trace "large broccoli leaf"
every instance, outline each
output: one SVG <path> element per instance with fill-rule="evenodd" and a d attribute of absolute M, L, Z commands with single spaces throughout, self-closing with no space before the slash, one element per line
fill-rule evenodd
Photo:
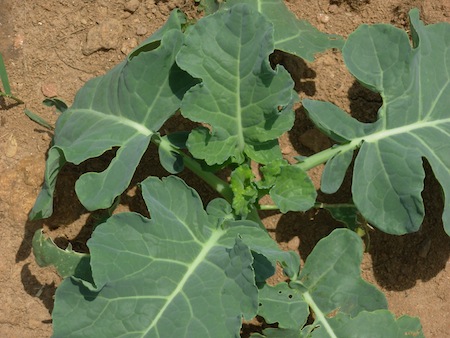
<path fill-rule="evenodd" d="M 184 40 L 184 35 L 181 30 L 181 26 L 185 19 L 180 12 L 174 11 L 165 26 L 132 53 L 128 59 L 118 65 L 105 75 L 88 81 L 78 93 L 72 106 L 64 112 L 57 121 L 53 146 L 49 152 L 43 188 L 30 215 L 32 219 L 48 217 L 52 214 L 53 195 L 57 176 L 63 165 L 67 162 L 78 164 L 90 158 L 97 157 L 113 147 L 119 147 L 115 157 L 107 169 L 100 173 L 86 173 L 76 182 L 76 192 L 82 204 L 89 210 L 107 208 L 113 203 L 114 199 L 126 189 L 137 166 L 153 135 L 172 114 L 179 108 L 181 99 L 186 90 L 197 82 L 174 63 L 174 59 Z"/>
<path fill-rule="evenodd" d="M 194 157 L 204 159 L 209 164 L 220 164 L 231 158 L 240 164 L 246 155 L 263 164 L 281 156 L 277 139 L 283 133 L 292 127 L 294 119 L 292 104 L 297 96 L 293 89 L 293 80 L 283 67 L 271 68 L 268 57 L 273 51 L 273 27 L 263 16 L 245 4 L 238 4 L 225 11 L 221 11 L 200 20 L 189 30 L 185 42 L 177 57 L 177 64 L 196 78 L 200 78 L 202 82 L 189 90 L 184 97 L 181 108 L 182 115 L 194 121 L 205 123 L 211 127 L 211 131 L 206 128 L 196 129 L 190 134 L 187 145 Z"/>
<path fill-rule="evenodd" d="M 336 148 L 339 152 L 326 166 L 344 166 L 344 170 L 328 170 L 326 178 L 322 183 L 324 191 L 334 192 L 338 187 L 333 181 L 342 181 L 342 173 L 350 163 L 351 158 L 348 154 L 361 145 L 354 167 L 352 189 L 354 202 L 364 217 L 375 226 L 388 233 L 401 234 L 418 231 L 424 216 L 424 209 L 422 196 L 424 173 L 422 158 L 427 158 L 437 179 L 441 182 L 445 197 L 450 196 L 450 135 L 450 24 L 442 23 L 425 26 L 419 19 L 418 11 L 410 11 L 413 47 L 404 31 L 387 24 L 363 25 L 350 35 L 343 49 L 344 60 L 351 73 L 364 85 L 382 95 L 383 103 L 375 123 L 363 124 L 348 116 L 344 111 L 329 103 L 304 100 L 303 104 L 314 121 L 323 131 L 343 145 Z M 450 235 L 450 207 L 447 201 L 444 207 L 443 221 L 446 232 Z"/>
<path fill-rule="evenodd" d="M 54 332 L 55 337 L 116 337 L 120 336 L 139 337 L 238 337 L 242 318 L 251 319 L 256 313 L 258 305 L 258 292 L 255 282 L 252 251 L 263 256 L 273 272 L 277 260 L 284 266 L 292 266 L 293 275 L 297 274 L 299 261 L 290 253 L 281 251 L 269 235 L 254 222 L 233 220 L 216 208 L 222 209 L 225 202 L 216 200 L 208 213 L 203 209 L 201 200 L 197 193 L 176 176 L 162 179 L 151 177 L 141 183 L 142 193 L 152 218 L 151 220 L 134 213 L 124 213 L 115 215 L 97 227 L 88 243 L 90 249 L 93 284 L 79 278 L 65 279 L 57 291 L 53 314 Z M 227 204 L 223 211 L 232 209 Z"/>

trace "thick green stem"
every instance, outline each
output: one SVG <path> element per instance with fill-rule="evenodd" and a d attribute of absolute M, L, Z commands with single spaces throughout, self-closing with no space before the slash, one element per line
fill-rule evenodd
<path fill-rule="evenodd" d="M 318 202 L 314 204 L 314 208 L 318 209 L 329 208 L 336 208 L 351 207 L 356 206 L 352 203 L 346 203 L 330 204 Z M 273 204 L 261 204 L 263 205 L 258 205 L 258 209 L 261 210 L 267 210 L 265 211 L 272 210 L 279 210 L 279 207 Z"/>
<path fill-rule="evenodd" d="M 204 181 L 216 191 L 224 197 L 227 201 L 231 203 L 233 198 L 233 193 L 228 183 L 224 181 L 212 173 L 204 170 L 198 162 L 190 157 L 186 154 L 180 151 L 179 154 L 183 157 L 184 163 L 187 168 L 193 172 L 200 178 Z"/>
<path fill-rule="evenodd" d="M 307 171 L 321 164 L 326 162 L 339 153 L 344 152 L 351 151 L 358 148 L 362 142 L 359 138 L 348 143 L 340 145 L 337 145 L 327 149 L 315 154 L 296 164 L 295 165 L 299 167 L 305 171 Z"/>
<path fill-rule="evenodd" d="M 157 137 L 152 138 L 152 142 L 163 149 L 168 152 L 175 152 L 183 157 L 183 161 L 185 166 L 194 173 L 216 191 L 220 194 L 230 203 L 232 203 L 233 193 L 228 183 L 224 181 L 212 173 L 207 171 L 203 169 L 199 162 L 198 162 L 182 151 L 176 148 L 169 142 L 163 138 Z"/>
<path fill-rule="evenodd" d="M 309 292 L 304 292 L 303 295 L 302 295 L 306 302 L 314 313 L 316 317 L 316 319 L 315 323 L 320 323 L 323 327 L 325 331 L 329 336 L 331 338 L 338 338 L 334 332 L 334 331 L 330 324 L 329 324 L 326 316 L 315 302 L 313 298 L 310 294 Z"/>

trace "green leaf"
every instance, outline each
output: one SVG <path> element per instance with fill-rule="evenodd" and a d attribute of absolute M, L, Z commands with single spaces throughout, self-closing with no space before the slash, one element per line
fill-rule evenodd
<path fill-rule="evenodd" d="M 210 215 L 203 210 L 200 197 L 179 178 L 171 177 L 161 179 L 150 177 L 141 183 L 142 194 L 152 217 L 151 221 L 135 213 L 116 214 L 97 227 L 88 243 L 90 249 L 92 272 L 96 288 L 87 288 L 85 282 L 74 279 L 65 279 L 57 291 L 55 306 L 53 313 L 54 335 L 66 337 L 102 336 L 115 337 L 123 335 L 136 336 L 185 337 L 238 337 L 242 318 L 250 319 L 256 314 L 258 303 L 258 292 L 256 287 L 251 250 L 267 257 L 272 265 L 291 254 L 282 252 L 268 234 L 255 223 L 248 221 L 234 221 L 222 216 L 230 210 L 228 205 L 222 214 L 217 210 L 223 202 L 215 202 L 211 208 L 221 217 Z"/>
<path fill-rule="evenodd" d="M 51 147 L 48 153 L 48 157 L 46 163 L 46 167 L 44 175 L 44 182 L 32 210 L 31 211 L 29 217 L 30 220 L 35 220 L 50 217 L 53 212 L 53 196 L 56 185 L 57 176 L 60 171 L 66 162 L 63 151 L 55 147 Z"/>
<path fill-rule="evenodd" d="M 313 337 L 333 337 L 388 337 L 423 336 L 420 323 L 416 318 L 402 317 L 396 320 L 392 314 L 386 310 L 387 304 L 386 300 L 381 292 L 360 277 L 360 267 L 363 251 L 361 239 L 354 233 L 346 229 L 337 229 L 319 242 L 308 257 L 298 278 L 291 278 L 291 283 L 281 283 L 273 287 L 265 285 L 260 292 L 260 306 L 258 314 L 262 316 L 270 323 L 278 322 L 278 328 L 264 329 L 264 335 L 255 335 L 255 337 Z M 304 326 L 309 315 L 309 308 L 314 314 L 314 323 Z"/>
<path fill-rule="evenodd" d="M 330 206 L 324 206 L 324 209 L 328 210 L 334 219 L 343 223 L 351 230 L 354 231 L 359 227 L 358 220 L 358 209 L 354 205 L 342 206 L 328 205 Z"/>
<path fill-rule="evenodd" d="M 291 106 L 297 96 L 293 91 L 293 82 L 285 68 L 277 67 L 274 71 L 270 66 L 268 57 L 273 51 L 273 34 L 272 25 L 261 15 L 244 4 L 240 4 L 201 19 L 188 32 L 185 43 L 177 57 L 177 64 L 202 82 L 189 90 L 184 97 L 181 108 L 183 116 L 197 122 L 208 124 L 212 129 L 202 128 L 196 129 L 190 134 L 187 145 L 191 153 L 197 158 L 204 159 L 208 165 L 220 164 L 231 158 L 238 163 L 242 163 L 247 155 L 255 159 L 255 152 L 265 153 L 269 152 L 271 156 L 258 155 L 258 160 L 273 156 L 277 138 L 293 126 L 294 116 Z"/>
<path fill-rule="evenodd" d="M 245 217 L 252 209 L 255 202 L 258 196 L 258 190 L 253 182 L 255 178 L 250 167 L 245 164 L 238 167 L 231 173 L 230 182 L 230 186 L 234 194 L 233 203 L 233 208 L 237 214 L 241 215 Z"/>
<path fill-rule="evenodd" d="M 278 323 L 279 328 L 301 329 L 306 322 L 309 315 L 309 307 L 298 290 L 290 288 L 287 283 L 282 282 L 274 286 L 270 286 L 266 284 L 260 289 L 259 296 L 259 303 L 258 315 L 262 316 L 267 323 Z"/>
<path fill-rule="evenodd" d="M 310 178 L 305 171 L 298 167 L 286 165 L 281 167 L 280 175 L 277 178 L 273 187 L 270 191 L 270 195 L 275 203 L 283 214 L 289 211 L 305 211 L 313 207 L 316 199 L 317 194 L 313 184 Z"/>
<path fill-rule="evenodd" d="M 329 329 L 321 325 L 313 331 L 312 338 L 347 337 L 356 337 L 385 338 L 383 337 L 396 338 L 415 337 L 424 338 L 420 321 L 416 318 L 404 316 L 396 320 L 393 314 L 386 310 L 379 310 L 372 312 L 368 312 L 364 311 L 354 318 L 351 318 L 343 314 L 339 313 L 335 317 L 328 319 Z"/>
<path fill-rule="evenodd" d="M 178 150 L 186 148 L 185 144 L 187 140 L 188 134 L 187 132 L 176 132 L 171 134 L 161 137 L 158 149 L 158 152 L 161 165 L 171 174 L 176 174 L 184 170 L 184 162 L 182 156 Z"/>
<path fill-rule="evenodd" d="M 269 21 L 274 25 L 274 37 L 275 49 L 281 50 L 298 56 L 311 62 L 314 61 L 314 54 L 324 51 L 331 48 L 342 48 L 344 41 L 342 37 L 338 35 L 322 33 L 308 22 L 304 20 L 298 20 L 295 15 L 290 11 L 282 0 L 227 0 L 224 5 L 228 7 L 238 3 L 245 3 L 266 16 Z"/>
<path fill-rule="evenodd" d="M 34 235 L 32 242 L 33 252 L 37 264 L 41 267 L 54 266 L 60 276 L 64 278 L 72 276 L 88 281 L 92 282 L 92 275 L 90 265 L 90 258 L 88 254 L 84 254 L 73 251 L 70 244 L 65 250 L 61 249 L 49 238 L 45 238 L 41 230 L 37 230 Z"/>
<path fill-rule="evenodd" d="M 283 159 L 279 159 L 271 162 L 264 166 L 261 166 L 259 169 L 262 175 L 263 176 L 261 180 L 257 182 L 257 185 L 259 189 L 270 189 L 275 183 L 277 178 L 280 174 L 281 170 L 281 168 L 289 164 L 288 163 L 287 161 Z"/>
<path fill-rule="evenodd" d="M 360 311 L 371 311 L 387 308 L 387 303 L 383 293 L 362 279 L 360 275 L 360 267 L 363 251 L 362 240 L 353 232 L 346 229 L 336 229 L 330 235 L 318 242 L 313 251 L 309 256 L 297 280 L 291 283 L 291 287 L 301 290 L 306 300 L 310 306 L 314 306 L 313 311 L 320 310 L 324 317 L 336 311 L 355 317 Z"/>
<path fill-rule="evenodd" d="M 53 315 L 55 336 L 117 336 L 131 334 L 138 336 L 183 337 L 193 336 L 204 337 L 229 337 L 238 335 L 242 315 L 249 319 L 256 313 L 257 297 L 250 250 L 235 233 L 230 238 L 202 208 L 199 196 L 179 179 L 172 177 L 162 180 L 150 178 L 141 183 L 144 198 L 152 216 L 152 221 L 133 213 L 116 214 L 97 228 L 88 244 L 91 252 L 91 261 L 94 280 L 98 288 L 96 292 L 92 292 L 68 278 L 58 289 Z M 174 320 L 180 325 L 174 326 Z"/>
<path fill-rule="evenodd" d="M 344 60 L 351 73 L 365 86 L 381 94 L 384 102 L 378 113 L 378 120 L 374 123 L 360 123 L 338 108 L 328 103 L 304 100 L 303 104 L 316 124 L 330 136 L 338 135 L 343 143 L 339 148 L 343 151 L 349 151 L 361 146 L 354 165 L 352 190 L 354 203 L 367 221 L 385 232 L 393 234 L 403 234 L 417 231 L 423 221 L 424 211 L 422 196 L 424 173 L 422 157 L 427 159 L 437 179 L 441 183 L 446 197 L 450 195 L 450 186 L 444 183 L 450 181 L 450 89 L 450 39 L 450 23 L 441 23 L 425 26 L 419 19 L 418 10 L 412 10 L 410 14 L 415 46 L 410 45 L 408 35 L 403 31 L 387 24 L 363 25 L 350 35 L 343 49 Z M 450 206 L 445 202 L 443 217 L 445 231 L 450 235 Z"/>
<path fill-rule="evenodd" d="M 328 194 L 332 194 L 336 192 L 341 186 L 346 174 L 346 172 L 351 163 L 353 156 L 353 151 L 352 150 L 344 152 L 341 152 L 334 156 L 326 163 L 323 173 L 321 177 L 321 191 Z"/>
<path fill-rule="evenodd" d="M 54 106 L 59 113 L 63 113 L 64 111 L 68 109 L 68 107 L 66 103 L 60 99 L 56 98 L 48 98 L 43 100 L 43 104 L 49 107 L 53 107 Z"/>
<path fill-rule="evenodd" d="M 10 95 L 12 94 L 11 91 L 8 77 L 6 68 L 3 58 L 0 52 L 0 79 L 2 83 L 4 91 L 4 92 L 6 95 Z"/>
<path fill-rule="evenodd" d="M 173 13 L 166 24 L 168 28 L 162 29 L 164 34 L 158 32 L 157 36 L 160 40 L 148 39 L 147 43 L 137 49 L 131 57 L 114 68 L 105 75 L 89 81 L 78 93 L 72 106 L 63 113 L 57 121 L 53 146 L 51 152 L 59 155 L 59 160 L 49 157 L 46 170 L 46 180 L 38 201 L 31 213 L 31 219 L 50 216 L 53 193 L 56 177 L 63 164 L 60 160 L 78 164 L 90 158 L 97 157 L 113 147 L 119 147 L 115 158 L 107 169 L 100 173 L 88 173 L 81 176 L 76 185 L 76 192 L 82 204 L 89 210 L 108 208 L 113 203 L 114 199 L 126 189 L 130 182 L 136 167 L 146 149 L 151 138 L 167 119 L 179 108 L 182 96 L 196 81 L 175 65 L 175 57 L 184 40 L 178 11 Z"/>
<path fill-rule="evenodd" d="M 24 112 L 25 115 L 33 121 L 38 124 L 44 127 L 49 130 L 54 130 L 54 127 L 44 119 L 38 115 L 27 109 L 25 109 Z"/>

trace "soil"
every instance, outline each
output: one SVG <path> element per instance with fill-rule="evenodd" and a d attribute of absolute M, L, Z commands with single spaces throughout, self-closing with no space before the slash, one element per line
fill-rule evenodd
<path fill-rule="evenodd" d="M 96 0 L 79 0 L 67 1 L 53 0 L 17 1 L 0 0 L 0 52 L 5 59 L 13 93 L 25 101 L 25 105 L 15 105 L 11 99 L 0 100 L 0 239 L 0 337 L 47 337 L 51 335 L 51 314 L 55 289 L 61 280 L 52 268 L 38 268 L 32 255 L 31 240 L 35 230 L 42 228 L 63 247 L 70 241 L 76 249 L 83 250 L 95 217 L 84 210 L 77 200 L 73 189 L 76 178 L 86 170 L 98 170 L 104 168 L 112 154 L 75 166 L 67 166 L 59 177 L 55 202 L 55 214 L 48 220 L 29 222 L 27 217 L 42 184 L 46 155 L 52 134 L 26 117 L 23 112 L 25 107 L 54 124 L 58 116 L 54 109 L 42 105 L 42 99 L 58 96 L 70 104 L 79 88 L 89 79 L 103 74 L 123 59 L 131 49 L 162 25 L 172 9 L 179 7 L 193 17 L 199 16 L 194 0 Z M 403 236 L 391 236 L 375 230 L 370 232 L 370 246 L 361 265 L 364 278 L 375 284 L 386 294 L 390 309 L 398 316 L 405 314 L 421 317 L 426 338 L 450 337 L 450 238 L 444 233 L 441 219 L 443 206 L 440 187 L 426 162 L 427 176 L 423 195 L 426 205 L 426 218 L 420 232 Z M 386 23 L 408 30 L 407 12 L 417 6 L 425 23 L 450 22 L 450 4 L 440 0 L 291 0 L 286 3 L 298 17 L 307 20 L 323 31 L 348 36 L 359 24 Z M 309 63 L 279 53 L 275 59 L 291 71 L 300 96 L 330 101 L 338 105 L 362 121 L 373 121 L 381 101 L 380 97 L 361 87 L 345 69 L 341 55 L 337 50 L 318 55 L 315 62 Z M 289 213 L 283 216 L 268 212 L 261 214 L 266 227 L 283 248 L 297 250 L 305 259 L 317 241 L 341 225 L 332 220 L 326 212 L 312 211 L 305 213 Z M 299 106 L 294 130 L 281 140 L 283 152 L 289 159 L 299 154 L 306 155 L 329 146 L 331 141 L 319 134 Z M 167 175 L 157 164 L 155 149 L 150 147 L 136 175 L 135 182 L 149 174 L 148 169 L 151 165 L 153 175 Z M 143 202 L 134 188 L 125 193 L 121 210 L 143 210 Z M 182 177 L 208 199 L 216 196 L 210 189 L 188 172 L 183 172 Z M 350 183 L 348 177 L 339 192 L 331 196 L 319 195 L 321 201 L 344 202 L 348 200 Z M 318 189 L 321 167 L 310 173 Z M 179 120 L 165 126 L 167 130 L 179 129 Z"/>

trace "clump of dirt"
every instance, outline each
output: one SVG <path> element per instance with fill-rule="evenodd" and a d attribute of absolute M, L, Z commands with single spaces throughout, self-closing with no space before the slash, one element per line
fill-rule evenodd
<path fill-rule="evenodd" d="M 0 32 L 0 52 L 5 57 L 13 92 L 25 101 L 27 108 L 53 123 L 59 118 L 55 109 L 40 104 L 44 98 L 57 96 L 70 103 L 77 92 L 88 79 L 103 74 L 125 58 L 126 54 L 162 25 L 172 10 L 178 7 L 193 17 L 199 16 L 195 0 L 121 0 L 75 1 L 42 0 L 31 2 L 15 2 L 0 0 Z M 52 136 L 51 132 L 30 121 L 23 113 L 24 108 L 7 99 L 0 102 L 0 236 L 2 243 L 0 250 L 0 335 L 4 337 L 47 337 L 51 335 L 51 314 L 55 289 L 61 280 L 52 269 L 42 269 L 37 266 L 31 252 L 31 240 L 35 231 L 42 228 L 63 247 L 70 241 L 78 250 L 86 250 L 85 243 L 99 215 L 89 214 L 77 200 L 74 191 L 75 180 L 85 171 L 102 169 L 109 161 L 113 153 L 77 166 L 66 166 L 58 180 L 54 215 L 49 219 L 37 222 L 27 222 L 28 213 L 34 203 L 42 183 L 46 155 Z M 386 235 L 378 231 L 371 232 L 371 244 L 362 264 L 363 276 L 386 293 L 391 310 L 397 315 L 406 314 L 421 317 L 426 337 L 437 338 L 450 336 L 450 324 L 446 317 L 450 310 L 448 297 L 450 293 L 449 238 L 443 231 L 441 218 L 443 201 L 440 197 L 440 188 L 429 169 L 424 194 L 427 215 L 423 227 L 418 233 L 399 237 Z M 441 1 L 358 0 L 286 1 L 287 6 L 300 18 L 305 19 L 323 31 L 347 36 L 362 23 L 391 23 L 401 28 L 408 28 L 407 14 L 412 7 L 418 7 L 426 23 L 449 21 L 450 6 Z M 279 53 L 273 56 L 273 62 L 282 64 L 291 72 L 300 96 L 333 102 L 363 122 L 373 122 L 382 99 L 358 84 L 345 68 L 340 52 L 332 50 L 317 56 L 315 62 L 310 63 Z M 323 211 L 281 215 L 265 211 L 261 216 L 267 228 L 282 247 L 297 250 L 305 259 L 319 239 L 341 225 Z M 316 130 L 299 106 L 294 130 L 280 140 L 284 155 L 291 159 L 297 155 L 308 155 L 330 145 L 330 141 Z M 148 169 L 151 165 L 153 175 L 167 175 L 158 164 L 156 149 L 150 147 L 134 179 L 138 181 L 149 174 Z M 132 210 L 145 213 L 145 207 L 136 189 L 130 189 L 123 195 L 120 210 Z M 215 197 L 214 193 L 190 172 L 183 172 L 181 177 L 208 199 Z M 321 199 L 332 202 L 347 201 L 350 197 L 350 172 L 340 191 L 332 196 L 319 195 Z M 321 167 L 310 172 L 317 188 L 320 184 Z M 168 130 L 178 130 L 183 127 L 176 121 L 164 127 Z"/>

